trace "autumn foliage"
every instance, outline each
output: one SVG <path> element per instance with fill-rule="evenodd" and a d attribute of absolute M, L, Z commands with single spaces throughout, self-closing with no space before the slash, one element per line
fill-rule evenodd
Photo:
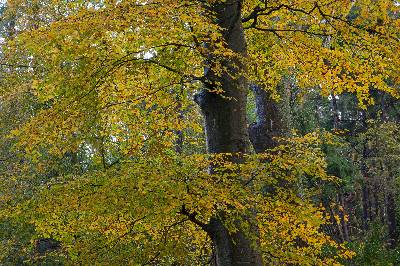
<path fill-rule="evenodd" d="M 271 98 L 282 100 L 282 93 L 276 90 L 283 78 L 292 77 L 300 100 L 312 91 L 324 96 L 352 93 L 362 109 L 374 103 L 372 92 L 379 91 L 397 99 L 400 79 L 399 5 L 389 0 L 335 1 L 262 1 L 250 0 L 238 1 L 247 47 L 247 55 L 235 53 L 230 47 L 211 7 L 226 4 L 225 1 L 169 0 L 155 1 L 72 1 L 8 0 L 3 13 L 5 43 L 1 45 L 0 121 L 2 149 L 11 156 L 1 165 L 0 220 L 16 232 L 5 238 L 0 261 L 11 257 L 15 249 L 30 263 L 53 259 L 67 264 L 132 265 L 201 265 L 211 262 L 215 247 L 209 233 L 209 221 L 218 216 L 231 235 L 241 231 L 261 255 L 266 265 L 341 265 L 356 256 L 345 244 L 329 235 L 324 228 L 333 221 L 342 219 L 328 211 L 320 199 L 323 186 L 340 186 L 342 180 L 328 173 L 325 147 L 339 145 L 340 137 L 317 128 L 314 133 L 302 134 L 292 131 L 275 139 L 277 145 L 260 153 L 207 153 L 202 112 L 193 100 L 202 88 L 212 86 L 212 93 L 224 98 L 223 85 L 208 80 L 205 72 L 210 71 L 217 77 L 229 74 L 234 79 L 242 78 L 268 92 Z M 37 241 L 41 239 L 52 239 L 58 243 L 52 252 L 38 252 Z M 227 70 L 226 61 L 236 63 Z M 375 166 L 377 161 L 369 160 L 369 164 Z M 396 127 L 388 124 L 388 131 Z"/>

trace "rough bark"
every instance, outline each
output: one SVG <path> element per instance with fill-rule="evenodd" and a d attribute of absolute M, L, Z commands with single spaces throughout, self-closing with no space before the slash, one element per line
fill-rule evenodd
<path fill-rule="evenodd" d="M 249 140 L 247 128 L 246 113 L 247 90 L 248 86 L 247 80 L 240 73 L 244 68 L 239 59 L 229 58 L 225 59 L 222 63 L 228 72 L 221 75 L 215 74 L 212 67 L 214 58 L 210 55 L 209 61 L 210 66 L 206 71 L 205 76 L 207 80 L 208 87 L 195 97 L 195 100 L 201 108 L 205 123 L 207 146 L 209 153 L 233 153 L 244 154 L 249 152 Z M 244 232 L 239 232 L 232 234 L 224 227 L 223 214 L 219 214 L 219 216 L 212 218 L 207 226 L 207 230 L 213 242 L 215 257 L 214 264 L 219 266 L 242 265 L 262 265 L 261 255 L 254 248 L 251 242 L 247 238 Z M 212 4 L 211 9 L 216 15 L 216 21 L 223 31 L 223 40 L 230 49 L 246 57 L 246 44 L 241 19 L 241 1 L 233 0 L 229 0 L 222 3 Z M 217 83 L 223 89 L 224 93 L 220 94 L 213 92 Z M 238 163 L 242 162 L 240 156 L 233 156 L 232 160 Z"/>

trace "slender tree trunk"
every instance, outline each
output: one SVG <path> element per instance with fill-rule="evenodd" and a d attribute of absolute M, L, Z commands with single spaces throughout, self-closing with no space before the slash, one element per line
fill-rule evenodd
<path fill-rule="evenodd" d="M 330 235 L 338 242 L 343 242 L 343 236 L 342 231 L 339 224 L 338 223 L 335 218 L 335 214 L 330 205 L 330 203 L 329 199 L 325 198 L 322 198 L 321 200 L 325 209 L 329 211 L 330 223 L 331 224 L 326 224 L 332 228 Z"/>
<path fill-rule="evenodd" d="M 388 232 L 389 234 L 389 245 L 391 248 L 395 248 L 398 241 L 398 233 L 396 227 L 396 207 L 394 185 L 394 173 L 389 169 L 385 169 L 385 168 L 381 161 L 381 166 L 382 172 L 387 172 L 386 179 L 386 183 L 388 187 L 387 190 L 386 200 Z M 388 118 L 387 105 L 385 99 L 385 94 L 381 93 L 380 97 L 381 101 L 381 118 L 383 122 L 387 122 Z"/>
<path fill-rule="evenodd" d="M 175 151 L 179 154 L 181 154 L 183 151 L 184 139 L 185 139 L 184 132 L 181 130 L 176 130 L 175 132 L 176 136 Z M 178 117 L 180 120 L 184 120 L 185 119 L 184 110 L 182 110 L 182 92 L 184 88 L 182 84 L 181 93 L 176 97 L 177 105 L 177 112 L 179 113 Z"/>
<path fill-rule="evenodd" d="M 335 130 L 339 129 L 340 118 L 338 105 L 337 100 L 335 95 L 331 95 L 332 99 L 332 107 L 333 125 L 333 129 Z"/>
<path fill-rule="evenodd" d="M 363 222 L 363 227 L 364 231 L 367 231 L 369 227 L 368 218 L 369 220 L 368 211 L 368 191 L 366 187 L 366 184 L 363 184 L 362 193 L 363 212 L 362 218 Z"/>
<path fill-rule="evenodd" d="M 370 211 L 369 205 L 370 201 L 369 200 L 370 195 L 369 194 L 369 176 L 366 161 L 368 157 L 370 152 L 367 146 L 367 141 L 364 142 L 361 160 L 360 164 L 360 168 L 361 174 L 363 178 L 362 189 L 362 217 L 363 229 L 365 233 L 369 228 L 369 209 Z M 367 129 L 368 126 L 367 121 L 367 115 L 365 111 L 364 110 L 361 114 L 361 119 L 363 126 L 364 129 Z"/>
<path fill-rule="evenodd" d="M 376 184 L 374 184 L 371 190 L 372 195 L 370 196 L 373 198 L 374 206 L 374 215 L 375 219 L 379 219 L 380 216 L 379 215 L 380 206 L 378 194 L 378 188 Z"/>
<path fill-rule="evenodd" d="M 245 154 L 249 152 L 250 148 L 246 117 L 246 107 L 248 84 L 247 80 L 239 73 L 245 68 L 239 59 L 226 58 L 222 63 L 229 73 L 224 73 L 218 76 L 212 69 L 213 61 L 212 55 L 210 58 L 210 69 L 207 70 L 206 77 L 209 87 L 196 96 L 195 100 L 199 105 L 204 115 L 208 153 L 228 153 Z M 219 266 L 240 265 L 262 265 L 262 259 L 259 253 L 254 247 L 251 242 L 241 230 L 231 235 L 224 225 L 222 213 L 217 216 L 211 219 L 207 226 L 207 230 L 213 242 L 215 257 L 215 264 Z M 222 3 L 212 4 L 211 9 L 216 15 L 216 21 L 223 31 L 223 40 L 229 48 L 243 56 L 246 56 L 246 44 L 241 19 L 241 1 L 233 0 L 228 0 Z M 215 88 L 213 84 L 219 84 L 224 91 L 223 95 L 212 92 Z M 241 155 L 231 157 L 232 161 L 239 163 L 241 162 Z"/>
<path fill-rule="evenodd" d="M 342 192 L 339 192 L 339 201 L 342 208 L 339 212 L 340 220 L 343 232 L 343 240 L 348 242 L 350 240 L 349 235 L 348 225 L 345 218 L 346 214 L 346 206 L 343 194 Z"/>
<path fill-rule="evenodd" d="M 396 219 L 395 200 L 393 194 L 394 193 L 389 192 L 387 196 L 387 210 L 389 238 L 389 244 L 391 248 L 395 247 L 398 240 L 398 234 L 396 228 Z"/>
<path fill-rule="evenodd" d="M 346 207 L 344 197 L 342 191 L 342 187 L 339 188 L 338 199 L 339 203 L 342 208 L 339 212 L 340 220 L 341 225 L 343 234 L 343 241 L 349 241 L 349 232 L 348 225 L 345 219 L 346 213 Z M 337 95 L 332 95 L 332 107 L 333 125 L 333 129 L 337 131 L 340 127 L 340 113 L 338 103 L 336 96 Z"/>

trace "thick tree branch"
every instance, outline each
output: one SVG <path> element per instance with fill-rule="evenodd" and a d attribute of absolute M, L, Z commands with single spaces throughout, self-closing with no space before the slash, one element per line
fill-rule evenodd
<path fill-rule="evenodd" d="M 192 212 L 192 213 L 186 209 L 185 205 L 182 205 L 181 209 L 179 212 L 180 214 L 185 215 L 188 219 L 190 221 L 202 228 L 205 232 L 208 232 L 209 230 L 208 225 L 202 222 L 196 218 L 197 214 L 196 212 Z"/>

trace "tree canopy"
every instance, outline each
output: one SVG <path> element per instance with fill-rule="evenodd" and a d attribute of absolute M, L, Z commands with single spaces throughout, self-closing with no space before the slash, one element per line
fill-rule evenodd
<path fill-rule="evenodd" d="M 13 232 L 1 238 L 5 245 L 0 260 L 16 263 L 13 253 L 17 250 L 25 262 L 38 263 L 46 259 L 73 265 L 89 263 L 111 265 L 203 265 L 211 262 L 218 242 L 210 229 L 216 216 L 231 235 L 242 233 L 266 264 L 333 265 L 348 262 L 355 254 L 347 245 L 323 230 L 329 223 L 347 219 L 329 211 L 319 198 L 326 187 L 344 184 L 340 171 L 332 172 L 332 158 L 326 155 L 328 149 L 337 150 L 343 140 L 337 134 L 340 125 L 334 123 L 335 134 L 329 133 L 318 126 L 306 134 L 288 130 L 283 134 L 274 135 L 274 144 L 264 149 L 248 148 L 214 150 L 212 143 L 219 141 L 239 146 L 235 139 L 210 138 L 211 130 L 218 123 L 231 131 L 243 124 L 243 138 L 250 148 L 250 137 L 244 134 L 249 124 L 245 118 L 242 124 L 234 117 L 246 112 L 246 96 L 248 92 L 256 98 L 248 98 L 247 107 L 266 101 L 277 109 L 266 111 L 266 115 L 293 112 L 281 106 L 287 99 L 292 106 L 315 94 L 336 99 L 354 96 L 359 108 L 356 112 L 364 112 L 378 100 L 375 94 L 383 94 L 395 100 L 399 98 L 400 70 L 399 2 L 391 0 L 314 0 L 266 1 L 254 0 L 108 1 L 8 0 L 2 12 L 2 27 L 0 97 L 0 178 L 0 217 L 2 226 Z M 387 122 L 382 126 L 373 124 L 356 139 L 358 144 L 368 143 L 376 156 L 363 161 L 367 167 L 394 177 L 399 145 L 397 124 Z M 213 102 L 215 106 L 208 110 L 198 99 L 204 89 Z M 50 254 L 39 249 L 42 240 L 54 241 L 54 252 Z M 279 121 L 261 116 L 262 112 L 252 112 L 257 119 L 275 127 Z M 210 119 L 212 112 L 226 114 L 226 123 L 218 118 Z M 222 108 L 229 104 L 233 106 L 228 116 Z"/>

